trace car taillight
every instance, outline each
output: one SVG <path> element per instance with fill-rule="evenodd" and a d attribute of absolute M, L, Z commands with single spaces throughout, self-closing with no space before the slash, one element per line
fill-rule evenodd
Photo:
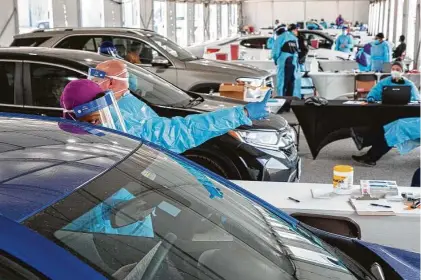
<path fill-rule="evenodd" d="M 207 48 L 206 53 L 209 54 L 218 52 L 221 50 L 218 48 Z"/>

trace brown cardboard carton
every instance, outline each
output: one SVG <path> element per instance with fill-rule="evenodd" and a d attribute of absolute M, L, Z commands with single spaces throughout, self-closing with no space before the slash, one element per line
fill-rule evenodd
<path fill-rule="evenodd" d="M 245 92 L 245 85 L 243 84 L 227 84 L 223 83 L 222 85 L 221 83 L 219 90 L 220 96 L 236 99 L 240 100 L 244 100 Z"/>

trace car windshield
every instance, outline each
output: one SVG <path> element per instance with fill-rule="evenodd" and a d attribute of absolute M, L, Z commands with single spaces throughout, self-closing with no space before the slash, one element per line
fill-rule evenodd
<path fill-rule="evenodd" d="M 153 42 L 172 55 L 182 61 L 190 61 L 200 59 L 188 51 L 167 38 L 162 36 L 155 33 L 150 33 L 146 35 L 153 41 Z"/>
<path fill-rule="evenodd" d="M 58 244 L 106 276 L 113 279 L 231 279 L 236 280 L 267 279 L 296 279 L 296 274 L 304 279 L 355 279 L 338 258 L 328 253 L 321 241 L 297 229 L 297 225 L 288 222 L 276 216 L 237 192 L 221 184 L 183 160 L 175 158 L 144 145 L 129 157 L 111 170 L 93 180 L 67 197 L 24 221 L 25 225 Z"/>

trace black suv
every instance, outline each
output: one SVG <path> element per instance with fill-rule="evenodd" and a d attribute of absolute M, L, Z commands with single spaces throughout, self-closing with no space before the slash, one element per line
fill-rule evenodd
<path fill-rule="evenodd" d="M 276 181 L 294 181 L 298 179 L 300 171 L 300 162 L 295 144 L 295 133 L 288 124 L 281 116 L 272 114 L 268 120 L 254 121 L 252 127 L 244 126 L 223 135 L 210 140 L 198 147 L 185 152 L 186 157 L 229 179 Z M 62 116 L 62 111 L 59 105 L 59 98 L 64 87 L 69 81 L 86 77 L 89 67 L 94 67 L 99 63 L 110 58 L 93 53 L 81 51 L 44 48 L 28 48 L 8 48 L 0 49 L 0 85 L 2 89 L 0 96 L 0 111 L 47 115 L 52 116 Z M 138 90 L 134 94 L 140 99 L 150 105 L 157 114 L 164 117 L 183 116 L 212 111 L 220 108 L 236 106 L 244 104 L 230 99 L 210 99 L 199 94 L 183 91 L 148 71 L 126 62 L 130 74 L 137 77 Z"/>

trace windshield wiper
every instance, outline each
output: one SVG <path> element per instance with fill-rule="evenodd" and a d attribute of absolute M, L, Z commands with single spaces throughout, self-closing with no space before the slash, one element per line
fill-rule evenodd
<path fill-rule="evenodd" d="M 198 97 L 191 99 L 190 100 L 187 104 L 182 107 L 186 108 L 190 108 L 196 106 L 201 103 L 204 102 L 204 98 L 202 96 L 198 96 Z"/>

